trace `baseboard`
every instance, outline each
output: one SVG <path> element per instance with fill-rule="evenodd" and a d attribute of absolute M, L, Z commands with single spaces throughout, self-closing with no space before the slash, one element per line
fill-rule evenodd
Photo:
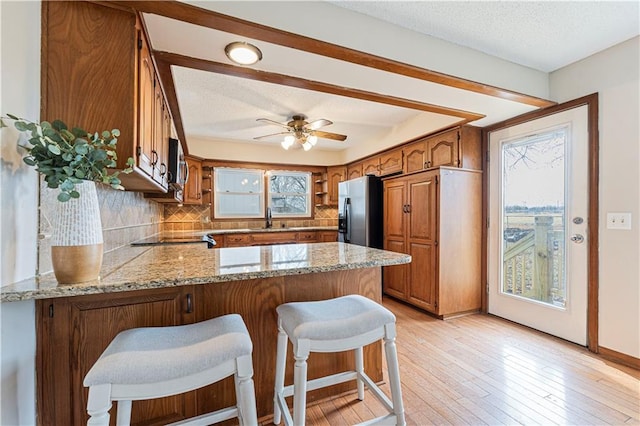
<path fill-rule="evenodd" d="M 603 358 L 635 369 L 640 370 L 640 358 L 638 358 L 622 353 L 609 349 L 600 346 L 598 350 L 598 354 Z"/>

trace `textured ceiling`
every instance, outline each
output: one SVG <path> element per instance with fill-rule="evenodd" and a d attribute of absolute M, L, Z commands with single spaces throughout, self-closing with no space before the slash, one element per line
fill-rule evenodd
<path fill-rule="evenodd" d="M 324 2 L 196 2 L 197 6 L 267 25 L 282 13 L 295 16 L 306 9 L 327 12 L 320 16 L 324 33 L 336 35 L 353 27 L 336 24 L 341 15 L 351 23 L 361 17 L 375 32 L 375 18 L 387 22 L 386 30 L 394 25 L 454 43 L 545 72 L 554 70 L 638 35 L 639 2 L 533 2 L 332 1 Z M 224 145 L 239 143 L 278 147 L 280 136 L 254 141 L 255 137 L 278 132 L 279 127 L 257 122 L 258 117 L 286 123 L 294 114 L 304 114 L 311 120 L 326 118 L 335 124 L 321 130 L 349 135 L 345 143 L 322 139 L 314 149 L 337 153 L 343 149 L 348 159 L 360 158 L 418 136 L 460 123 L 460 117 L 397 107 L 339 96 L 173 66 L 172 70 L 179 107 L 190 152 L 206 147 L 222 150 Z M 470 112 L 485 116 L 470 124 L 484 126 L 533 110 L 537 107 L 504 98 L 411 78 L 290 48 L 150 14 L 144 14 L 153 49 L 229 65 L 223 53 L 225 44 L 240 39 L 259 45 L 265 56 L 253 69 L 283 75 Z M 282 29 L 305 34 L 305 28 L 295 29 L 296 23 L 285 19 Z M 398 46 L 399 50 L 412 50 L 410 46 Z M 271 14 L 260 14 L 261 9 Z M 531 70 L 541 76 L 545 74 Z"/>
<path fill-rule="evenodd" d="M 638 35 L 640 31 L 640 2 L 635 1 L 409 1 L 331 1 L 335 5 L 348 9 L 422 33 L 481 51 L 500 58 L 546 72 L 553 71 Z"/>

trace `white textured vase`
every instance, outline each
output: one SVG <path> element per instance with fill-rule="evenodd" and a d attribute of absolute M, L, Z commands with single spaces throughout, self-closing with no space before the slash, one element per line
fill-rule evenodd
<path fill-rule="evenodd" d="M 102 263 L 103 247 L 103 238 L 99 207 L 95 183 L 91 181 L 84 181 L 74 186 L 81 196 L 78 198 L 73 198 L 66 202 L 57 202 L 55 215 L 53 219 L 52 242 L 52 260 L 54 273 L 58 282 L 62 284 L 79 283 L 98 279 Z"/>

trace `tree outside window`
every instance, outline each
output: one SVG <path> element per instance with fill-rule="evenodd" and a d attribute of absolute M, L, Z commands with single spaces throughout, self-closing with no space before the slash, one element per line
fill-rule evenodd
<path fill-rule="evenodd" d="M 311 174 L 306 172 L 276 171 L 269 171 L 268 178 L 269 206 L 270 206 L 274 217 L 296 216 L 311 217 Z"/>

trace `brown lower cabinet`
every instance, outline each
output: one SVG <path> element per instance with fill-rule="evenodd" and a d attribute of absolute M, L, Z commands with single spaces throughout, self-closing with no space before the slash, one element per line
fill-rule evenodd
<path fill-rule="evenodd" d="M 411 264 L 384 267 L 383 278 L 383 291 L 390 296 L 403 300 L 443 318 L 478 310 L 481 305 L 481 236 L 482 228 L 481 199 L 482 195 L 481 172 L 454 168 L 440 168 L 384 181 L 384 249 L 412 255 Z"/>
<path fill-rule="evenodd" d="M 37 339 L 37 405 L 39 425 L 84 425 L 87 421 L 86 407 L 88 391 L 82 384 L 85 375 L 114 337 L 122 330 L 146 326 L 168 326 L 192 323 L 231 313 L 238 313 L 243 317 L 254 344 L 253 359 L 258 416 L 263 417 L 273 414 L 273 397 L 277 328 L 276 308 L 279 304 L 294 301 L 319 300 L 350 294 L 360 294 L 380 302 L 381 267 L 237 281 L 199 285 L 59 298 L 36 301 Z M 131 425 L 162 425 L 231 405 L 236 401 L 232 377 L 219 382 L 181 395 L 146 401 L 133 401 Z M 324 354 L 312 353 L 309 359 L 309 377 L 318 377 L 354 368 L 352 354 L 345 352 Z M 365 369 L 374 381 L 382 380 L 381 346 L 379 342 L 365 347 Z M 353 383 L 309 392 L 309 402 L 353 389 Z M 286 374 L 287 384 L 293 381 L 293 362 L 288 362 Z M 111 425 L 115 424 L 117 404 L 111 410 Z"/>
<path fill-rule="evenodd" d="M 237 234 L 230 233 L 213 237 L 218 243 L 217 248 L 228 247 L 237 247 L 280 244 L 299 243 L 332 242 L 337 242 L 337 231 L 307 231 L 289 232 L 278 231 L 274 232 L 239 233 Z"/>
<path fill-rule="evenodd" d="M 317 232 L 318 236 L 318 242 L 337 242 L 338 240 L 338 235 L 337 231 L 319 231 Z"/>
<path fill-rule="evenodd" d="M 88 390 L 81 385 L 85 375 L 114 337 L 121 331 L 131 328 L 149 326 L 172 326 L 195 322 L 195 313 L 188 309 L 188 299 L 194 297 L 194 289 L 191 285 L 183 287 L 41 300 L 37 301 L 38 339 L 37 343 L 38 419 L 40 425 L 84 425 L 87 421 L 86 407 Z M 148 401 L 133 402 L 132 424 L 165 424 L 195 415 L 196 409 L 195 391 L 180 395 Z M 115 407 L 111 412 L 111 424 L 115 424 Z"/>

